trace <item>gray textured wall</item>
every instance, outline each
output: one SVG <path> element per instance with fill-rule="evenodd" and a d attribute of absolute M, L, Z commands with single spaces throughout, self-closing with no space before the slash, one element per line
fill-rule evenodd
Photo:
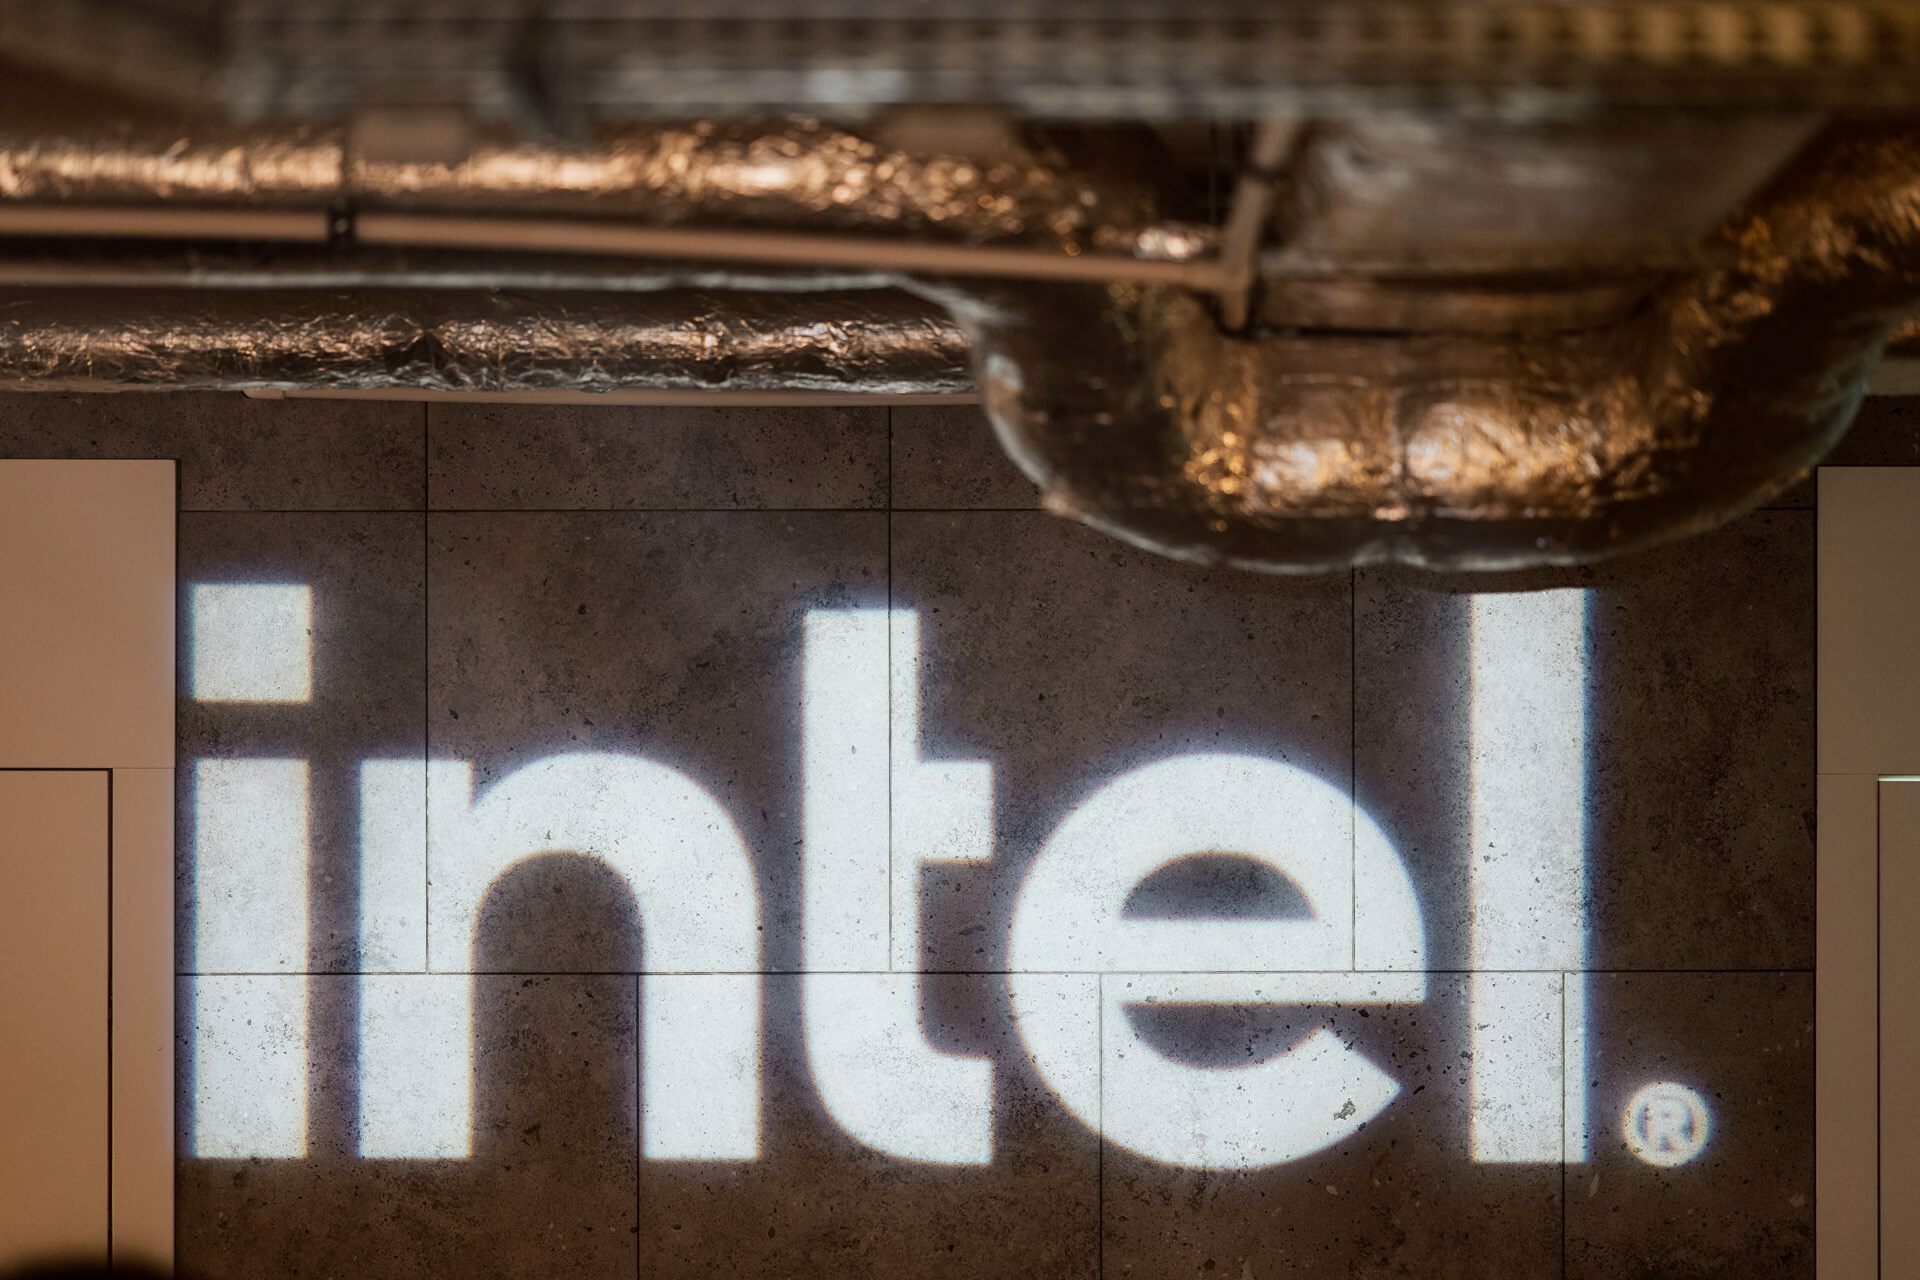
<path fill-rule="evenodd" d="M 1808 489 L 1696 542 L 1554 581 L 1592 588 L 1589 802 L 1593 1160 L 1579 1167 L 1474 1165 L 1467 1157 L 1462 975 L 1437 972 L 1426 1004 L 1378 1011 L 1344 1029 L 1403 1080 L 1404 1096 L 1353 1141 L 1261 1173 L 1182 1172 L 1108 1148 L 1062 1111 L 1015 1053 L 1002 969 L 1009 894 L 1038 840 L 1113 770 L 1172 752 L 1229 746 L 1274 753 L 1354 791 L 1413 867 L 1436 969 L 1464 968 L 1464 596 L 1403 572 L 1291 581 L 1204 571 L 1155 559 L 1039 512 L 972 409 L 519 409 L 248 401 L 234 396 L 0 397 L 0 456 L 175 456 L 182 460 L 181 581 L 301 580 L 315 588 L 313 703 L 261 708 L 180 703 L 181 760 L 294 754 L 312 761 L 311 1099 L 305 1160 L 180 1160 L 179 1259 L 198 1275 L 959 1276 L 1804 1276 L 1812 1274 L 1814 514 Z M 799 784 L 797 631 L 807 607 L 888 603 L 922 611 L 924 732 L 931 752 L 995 764 L 996 860 L 930 877 L 928 1021 L 936 1042 L 996 1058 L 996 1162 L 982 1170 L 914 1166 L 862 1149 L 826 1119 L 800 1060 L 797 977 L 766 980 L 764 1156 L 741 1166 L 664 1164 L 637 1157 L 637 921 L 616 882 L 583 859 L 546 859 L 514 872 L 489 898 L 476 955 L 476 1152 L 465 1162 L 366 1162 L 353 1157 L 358 760 L 426 755 L 474 760 L 480 785 L 531 759 L 581 746 L 640 751 L 696 776 L 728 807 L 756 855 L 771 968 L 797 967 Z M 1693 1165 L 1661 1172 L 1635 1161 L 1617 1140 L 1619 1110 L 1637 1084 L 1665 1076 L 1701 1081 L 1717 1113 L 1714 1143 Z M 1877 401 L 1837 462 L 1920 464 L 1920 402 Z M 180 849 L 191 857 L 193 796 L 185 794 Z M 191 919 L 191 877 L 183 860 L 182 933 Z"/>

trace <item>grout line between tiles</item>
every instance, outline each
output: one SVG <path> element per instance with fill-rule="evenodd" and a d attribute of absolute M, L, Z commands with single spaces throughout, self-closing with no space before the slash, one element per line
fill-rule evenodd
<path fill-rule="evenodd" d="M 189 507 L 181 508 L 181 515 L 206 515 L 239 517 L 262 515 L 390 515 L 394 516 L 417 514 L 426 509 L 419 505 L 410 504 L 376 507 Z"/>
<path fill-rule="evenodd" d="M 536 514 L 584 515 L 593 514 L 875 514 L 891 512 L 901 514 L 1005 514 L 1035 516 L 1051 516 L 1038 507 L 897 507 L 889 505 L 819 506 L 756 506 L 738 505 L 716 506 L 520 507 L 428 507 L 423 508 L 437 514 L 497 515 Z M 411 506 L 378 507 L 310 507 L 182 508 L 183 514 L 249 515 L 405 514 L 424 509 Z"/>

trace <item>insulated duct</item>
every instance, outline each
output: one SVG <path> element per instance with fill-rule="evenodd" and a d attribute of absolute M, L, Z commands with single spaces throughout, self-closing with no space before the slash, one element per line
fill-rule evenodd
<path fill-rule="evenodd" d="M 1028 243 L 1130 252 L 1157 215 L 1152 195 L 1137 176 L 1119 180 L 1117 167 L 1097 176 L 1051 149 L 1033 150 L 1003 131 L 980 138 L 966 155 L 892 145 L 887 139 L 809 120 L 693 124 L 610 129 L 579 145 L 516 140 L 502 135 L 454 136 L 432 146 L 375 121 L 357 130 L 321 127 L 250 127 L 198 120 L 187 131 L 164 127 L 0 129 L 0 200 L 9 204 L 160 205 L 196 208 L 318 206 L 357 211 L 395 210 L 620 218 L 655 227 L 793 228 L 930 236 L 949 244 Z"/>
<path fill-rule="evenodd" d="M 1056 148 L 993 137 L 962 156 L 804 122 L 631 130 L 582 146 L 486 142 L 451 159 L 385 159 L 336 135 L 267 131 L 0 137 L 0 210 L 56 226 L 73 201 L 123 212 L 136 235 L 145 212 L 268 205 L 332 213 L 336 241 L 229 262 L 191 250 L 207 270 L 160 266 L 153 276 L 207 289 L 101 289 L 102 272 L 146 270 L 118 256 L 79 263 L 78 287 L 0 292 L 0 381 L 16 384 L 375 390 L 793 389 L 921 394 L 963 390 L 962 347 L 1003 443 L 1058 510 L 1158 552 L 1283 572 L 1388 560 L 1459 570 L 1586 561 L 1711 526 L 1794 482 L 1846 426 L 1885 339 L 1920 299 L 1920 134 L 1887 126 L 1836 126 L 1688 263 L 1595 309 L 1558 310 L 1558 327 L 1384 333 L 1294 329 L 1228 333 L 1210 294 L 1154 280 L 1229 277 L 1209 236 L 1164 218 L 1170 203 L 1141 180 L 1168 167 L 1138 132 L 1082 133 Z M 654 264 L 607 255 L 626 230 L 692 235 Z M 1006 268 L 903 266 L 929 244 L 945 255 L 1017 250 Z M 302 263 L 308 280 L 351 279 L 353 292 L 281 285 L 271 254 Z M 777 261 L 780 243 L 838 236 L 836 257 Z M 59 261 L 18 261 L 21 283 L 57 276 Z M 503 294 L 487 286 L 515 279 L 580 283 Z M 380 249 L 354 248 L 364 220 L 387 229 Z M 1257 286 L 1271 296 L 1289 283 L 1266 268 Z"/>
<path fill-rule="evenodd" d="M 1792 168 L 1712 239 L 1708 268 L 1675 284 L 1632 316 L 1599 329 L 1514 336 L 1293 334 L 1241 338 L 1223 333 L 1194 297 L 1155 287 L 1009 289 L 968 313 L 984 402 L 1009 453 L 1045 492 L 1050 507 L 1136 544 L 1178 558 L 1275 571 L 1315 571 L 1383 560 L 1456 571 L 1586 562 L 1704 530 L 1755 505 L 1799 480 L 1848 427 L 1881 349 L 1920 299 L 1920 131 L 1853 126 L 1819 137 Z"/>
<path fill-rule="evenodd" d="M 937 308 L 888 289 L 789 295 L 670 288 L 632 295 L 568 293 L 537 296 L 389 288 L 364 292 L 125 290 L 83 288 L 0 294 L 0 364 L 5 384 L 38 389 L 163 389 L 490 392 L 522 391 L 615 392 L 638 388 L 730 392 L 799 391 L 895 395 L 943 395 L 969 391 L 966 338 Z"/>

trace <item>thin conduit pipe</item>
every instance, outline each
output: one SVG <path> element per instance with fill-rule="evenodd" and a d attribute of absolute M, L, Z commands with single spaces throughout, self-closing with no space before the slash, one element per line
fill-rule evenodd
<path fill-rule="evenodd" d="M 255 399 L 303 399 L 540 405 L 793 407 L 798 406 L 832 407 L 884 405 L 889 406 L 954 406 L 979 405 L 980 399 L 976 393 L 931 394 L 783 391 L 682 390 L 669 388 L 583 392 L 535 389 L 496 392 L 439 390 L 423 388 L 396 387 L 360 389 L 326 389 L 246 390 L 242 394 Z"/>
<path fill-rule="evenodd" d="M 876 238 L 690 228 L 659 228 L 575 220 L 362 213 L 341 218 L 341 229 L 365 245 L 480 249 L 858 269 L 922 274 L 1097 283 L 1120 282 L 1168 285 L 1219 294 L 1228 288 L 1228 274 L 1216 258 L 1175 261 L 1131 258 L 1113 254 L 1070 254 L 1034 249 L 916 243 Z M 55 206 L 0 207 L 0 235 L 43 238 L 223 239 L 325 243 L 335 230 L 335 217 L 323 211 L 245 211 Z"/>
<path fill-rule="evenodd" d="M 0 207 L 0 235 L 41 238 L 88 238 L 184 240 L 233 240 L 318 243 L 329 241 L 334 220 L 325 210 L 255 210 L 44 205 Z"/>
<path fill-rule="evenodd" d="M 930 275 L 1022 278 L 1095 283 L 1120 281 L 1169 285 L 1211 292 L 1221 289 L 1224 275 L 1217 260 L 1170 261 L 1138 259 L 1109 254 L 1070 255 L 1041 250 L 915 243 L 883 239 L 710 229 L 661 228 L 555 220 L 362 213 L 354 220 L 354 236 L 362 244 L 450 248 L 518 250 L 637 257 L 658 257 L 784 265 L 880 269 Z"/>

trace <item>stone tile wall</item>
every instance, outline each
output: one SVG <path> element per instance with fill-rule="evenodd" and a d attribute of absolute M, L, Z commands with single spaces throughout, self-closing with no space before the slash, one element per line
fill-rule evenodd
<path fill-rule="evenodd" d="M 1590 589 L 1587 631 L 1587 1096 L 1592 1157 L 1577 1164 L 1476 1164 L 1468 1144 L 1470 875 L 1468 591 L 1511 587 L 1380 570 L 1304 580 L 1229 574 L 1163 561 L 1044 514 L 973 409 L 584 409 L 265 401 L 203 395 L 79 397 L 0 396 L 0 456 L 178 456 L 181 583 L 302 583 L 312 587 L 311 702 L 194 703 L 182 658 L 179 914 L 182 1026 L 179 1260 L 191 1275 L 525 1276 L 1557 1277 L 1812 1275 L 1814 513 L 1808 488 L 1690 544 L 1525 584 Z M 1401 1094 L 1360 1133 L 1314 1156 L 1255 1170 L 1181 1169 L 1104 1141 L 1058 1102 L 1031 1062 L 1009 1004 L 1007 941 L 1015 894 L 1047 834 L 1108 778 L 1170 755 L 1223 750 L 1281 760 L 1354 797 L 1406 861 L 1424 917 L 1428 990 L 1418 1005 L 1144 1010 L 1141 1034 L 1218 1065 L 1278 1053 L 1321 1024 L 1396 1077 Z M 479 792 L 539 759 L 580 751 L 636 753 L 693 779 L 726 811 L 750 854 L 762 925 L 760 1145 L 753 1161 L 669 1161 L 642 1156 L 643 923 L 622 881 L 597 860 L 563 852 L 518 863 L 487 894 L 471 955 L 432 966 L 473 976 L 472 1143 L 464 1160 L 359 1157 L 364 761 L 469 760 Z M 809 609 L 892 608 L 918 611 L 920 755 L 993 766 L 992 859 L 928 864 L 920 879 L 923 1025 L 934 1046 L 993 1062 L 993 1158 L 983 1167 L 914 1163 L 862 1146 L 831 1119 L 809 1072 L 802 1026 L 802 636 Z M 196 760 L 308 761 L 306 964 L 271 980 L 304 985 L 305 1037 L 278 1047 L 306 1059 L 305 1154 L 293 1159 L 193 1156 Z M 1688 1165 L 1656 1169 L 1625 1149 L 1619 1119 L 1633 1091 L 1651 1080 L 1690 1081 L 1712 1107 L 1712 1142 Z M 1920 401 L 1873 401 L 1838 463 L 1920 464 Z M 1292 891 L 1247 880 L 1200 887 L 1198 915 L 1233 915 L 1237 898 Z"/>

